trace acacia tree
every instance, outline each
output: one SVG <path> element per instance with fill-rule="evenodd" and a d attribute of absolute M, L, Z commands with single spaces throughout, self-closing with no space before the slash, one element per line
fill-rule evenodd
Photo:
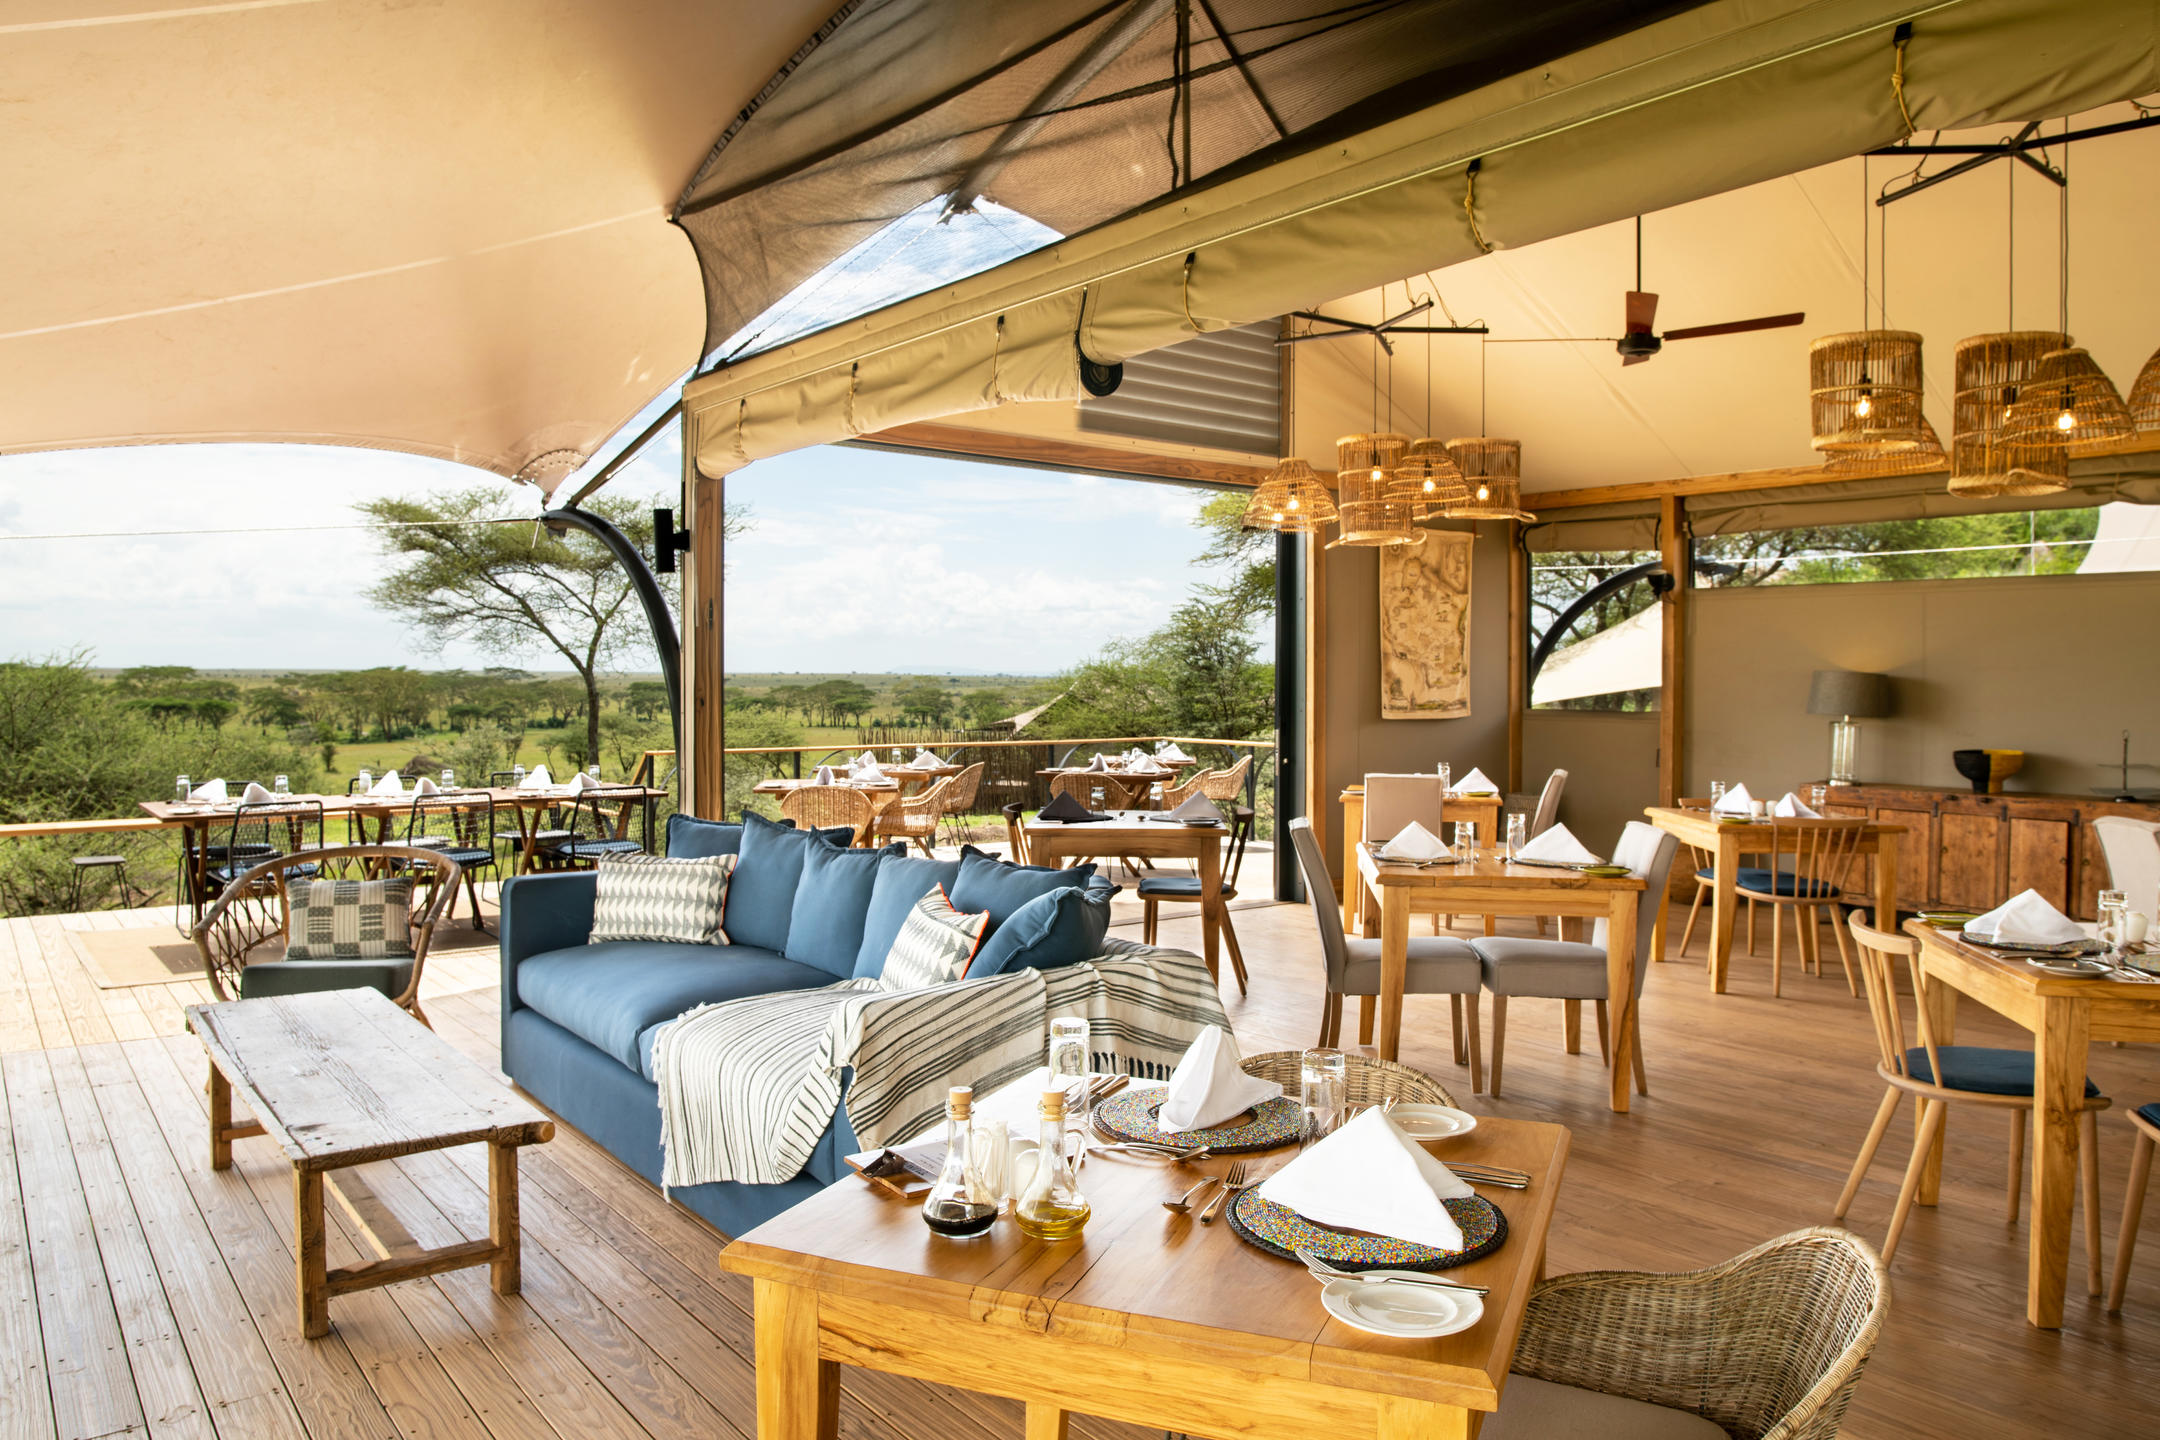
<path fill-rule="evenodd" d="M 374 603 L 414 622 L 439 646 L 458 639 L 504 655 L 549 648 L 574 670 L 584 691 L 585 755 L 597 756 L 600 750 L 600 677 L 616 659 L 649 644 L 626 574 L 599 542 L 575 530 L 559 536 L 513 515 L 507 489 L 481 486 L 424 499 L 388 498 L 360 503 L 358 511 L 385 526 L 380 541 L 398 566 L 368 593 Z M 586 507 L 613 523 L 640 549 L 650 548 L 651 516 L 636 500 L 597 498 Z"/>

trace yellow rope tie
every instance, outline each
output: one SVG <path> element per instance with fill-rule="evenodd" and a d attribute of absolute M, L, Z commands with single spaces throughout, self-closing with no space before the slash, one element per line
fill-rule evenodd
<path fill-rule="evenodd" d="M 1483 237 L 1475 211 L 1475 180 L 1481 166 L 1481 158 L 1472 160 L 1466 169 L 1466 190 L 1463 205 L 1472 238 L 1483 253 L 1491 253 L 1495 247 Z"/>
<path fill-rule="evenodd" d="M 746 444 L 747 404 L 747 395 L 739 401 L 738 420 L 735 437 L 735 450 L 742 467 L 752 462 Z"/>
<path fill-rule="evenodd" d="M 857 422 L 855 410 L 860 367 L 859 361 L 852 364 L 843 409 L 843 424 L 850 436 L 858 436 L 863 433 Z"/>
<path fill-rule="evenodd" d="M 1006 317 L 1002 313 L 997 317 L 992 362 L 992 371 L 990 379 L 989 400 L 993 406 L 1003 404 L 1000 383 L 1000 371 L 1003 335 L 1005 330 Z"/>
<path fill-rule="evenodd" d="M 1188 326 L 1196 336 L 1202 332 L 1201 328 L 1191 312 L 1189 295 L 1190 283 L 1198 252 L 1190 252 L 1185 259 L 1181 283 L 1181 308 Z"/>
<path fill-rule="evenodd" d="M 1910 35 L 1902 35 L 1894 41 L 1895 58 L 1892 80 L 1892 88 L 1901 118 L 1907 129 L 1909 140 L 1917 135 L 1917 128 L 1908 109 L 1905 87 L 1905 64 L 1907 48 L 1910 42 Z"/>

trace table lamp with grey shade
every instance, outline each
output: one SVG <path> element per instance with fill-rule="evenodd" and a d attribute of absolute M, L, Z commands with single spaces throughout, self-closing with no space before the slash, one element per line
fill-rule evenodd
<path fill-rule="evenodd" d="M 1807 710 L 1808 714 L 1832 716 L 1830 783 L 1851 784 L 1856 782 L 1858 729 L 1855 719 L 1887 717 L 1891 712 L 1891 689 L 1887 674 L 1838 670 L 1816 670 L 1813 674 Z"/>

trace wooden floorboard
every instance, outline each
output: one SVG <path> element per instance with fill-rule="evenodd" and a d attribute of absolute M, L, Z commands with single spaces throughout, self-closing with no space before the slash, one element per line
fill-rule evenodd
<path fill-rule="evenodd" d="M 201 1051 L 183 1032 L 183 1006 L 213 998 L 201 981 L 101 990 L 69 932 L 171 924 L 169 909 L 0 922 L 0 1437 L 94 1439 L 123 1434 L 191 1440 L 723 1440 L 753 1433 L 750 1292 L 713 1263 L 722 1237 L 574 1131 L 523 1154 L 524 1294 L 500 1298 L 477 1268 L 336 1299 L 329 1338 L 303 1340 L 293 1310 L 291 1181 L 281 1153 L 265 1138 L 238 1142 L 231 1171 L 209 1170 Z M 1651 1092 L 1625 1118 L 1608 1112 L 1596 1049 L 1564 1054 L 1558 1002 L 1511 1004 L 1502 1097 L 1475 1096 L 1449 1055 L 1446 1002 L 1414 998 L 1407 1007 L 1404 1059 L 1435 1075 L 1472 1110 L 1566 1123 L 1575 1143 L 1548 1256 L 1551 1268 L 1684 1268 L 1720 1260 L 1783 1231 L 1825 1221 L 1879 1095 L 1867 1016 L 1838 973 L 1787 976 L 1783 999 L 1768 997 L 1768 959 L 1735 958 L 1731 994 L 1710 996 L 1696 951 L 1650 970 L 1642 1011 Z M 2075 1285 L 2062 1332 L 2036 1332 L 2022 1323 L 2025 1228 L 2004 1223 L 2006 1129 L 1998 1116 L 1954 1114 L 1940 1206 L 1915 1212 L 1896 1263 L 1890 1321 L 1845 1425 L 1849 1437 L 2146 1436 L 2160 1426 L 2160 1234 L 2141 1249 L 2124 1314 L 2110 1318 Z M 1245 905 L 1234 911 L 1254 990 L 1224 999 L 1246 1050 L 1305 1047 L 1317 1034 L 1321 976 L 1312 915 L 1305 907 Z M 843 1376 L 842 1434 L 850 1440 L 1002 1440 L 1022 1433 L 1016 1404 L 853 1370 Z M 478 1152 L 445 1151 L 363 1168 L 378 1201 L 423 1245 L 484 1236 L 486 1167 Z M 441 951 L 422 988 L 440 1034 L 486 1065 L 497 1061 L 497 962 L 487 947 Z M 2160 1097 L 2160 1048 L 2100 1047 L 2091 1072 L 2121 1110 Z M 1850 1217 L 1861 1234 L 1880 1241 L 1912 1130 L 1909 1111 L 1895 1125 Z M 2127 1124 L 2102 1116 L 2102 1227 L 2111 1261 L 2130 1147 Z M 1961 1013 L 1962 1042 L 2028 1046 L 2025 1035 L 1968 1004 Z M 331 1264 L 363 1258 L 356 1232 L 332 1207 Z M 1164 907 L 1162 943 L 1197 945 L 1190 907 Z M 1076 1440 L 1134 1440 L 1148 1432 L 1078 1416 Z M 1114 934 L 1138 938 L 1123 908 Z"/>

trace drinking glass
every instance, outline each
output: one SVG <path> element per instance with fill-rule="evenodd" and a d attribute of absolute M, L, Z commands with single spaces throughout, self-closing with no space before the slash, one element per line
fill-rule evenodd
<path fill-rule="evenodd" d="M 1479 841 L 1476 821 L 1457 821 L 1454 827 L 1454 839 L 1455 859 L 1457 863 L 1474 863 L 1477 857 Z"/>
<path fill-rule="evenodd" d="M 443 790 L 456 789 L 456 779 L 454 767 L 444 767 L 440 776 L 440 785 Z"/>
<path fill-rule="evenodd" d="M 1090 1023 L 1085 1017 L 1057 1017 L 1050 1022 L 1047 1088 L 1063 1089 L 1070 1096 L 1076 1087 L 1082 1087 L 1082 1098 L 1069 1099 L 1065 1111 L 1067 1154 L 1076 1155 L 1083 1146 L 1091 1112 L 1084 1099 L 1084 1083 L 1089 1072 Z"/>
<path fill-rule="evenodd" d="M 599 764 L 595 763 L 587 767 L 587 775 L 596 782 L 601 779 L 601 768 Z"/>
<path fill-rule="evenodd" d="M 898 746 L 894 746 L 890 748 L 890 760 L 893 765 L 898 766 L 902 764 L 903 760 L 902 748 Z"/>
<path fill-rule="evenodd" d="M 185 774 L 176 775 L 175 788 L 175 802 L 183 804 L 188 803 L 192 787 L 190 777 Z"/>
<path fill-rule="evenodd" d="M 1726 782 L 1711 780 L 1708 787 L 1710 805 L 1714 810 L 1723 799 L 1727 790 Z"/>
<path fill-rule="evenodd" d="M 1506 816 L 1506 852 L 1509 859 L 1515 859 L 1528 840 L 1527 825 L 1528 816 L 1520 812 L 1513 812 Z"/>
<path fill-rule="evenodd" d="M 1346 1052 L 1334 1049 L 1313 1049 L 1303 1052 L 1300 1066 L 1302 1119 L 1300 1141 L 1301 1147 L 1316 1143 L 1339 1128 L 1344 1118 L 1347 1064 Z"/>
<path fill-rule="evenodd" d="M 1819 812 L 1823 810 L 1827 803 L 1829 788 L 1826 783 L 1817 783 L 1810 786 L 1810 806 Z"/>
<path fill-rule="evenodd" d="M 374 780 L 372 771 L 367 768 L 362 768 L 357 771 L 356 778 L 358 791 L 364 794 L 372 787 Z"/>
<path fill-rule="evenodd" d="M 1102 810 L 1105 800 L 1105 793 L 1103 787 L 1099 785 L 1093 785 L 1090 791 L 1090 808 L 1097 811 Z"/>
<path fill-rule="evenodd" d="M 522 785 L 527 773 L 526 768 L 521 764 L 514 764 L 512 768 L 512 775 L 513 785 Z"/>
<path fill-rule="evenodd" d="M 2098 936 L 2108 947 L 2111 953 L 2120 952 L 2124 946 L 2124 920 L 2128 912 L 2127 893 L 2120 890 L 2101 890 L 2097 896 Z"/>
<path fill-rule="evenodd" d="M 1447 763 L 1442 761 L 1437 767 L 1437 773 L 1443 794 L 1451 788 L 1451 766 Z"/>
<path fill-rule="evenodd" d="M 281 797 L 289 795 L 290 791 L 289 777 L 285 774 L 277 774 L 274 779 L 273 786 L 274 793 Z"/>

